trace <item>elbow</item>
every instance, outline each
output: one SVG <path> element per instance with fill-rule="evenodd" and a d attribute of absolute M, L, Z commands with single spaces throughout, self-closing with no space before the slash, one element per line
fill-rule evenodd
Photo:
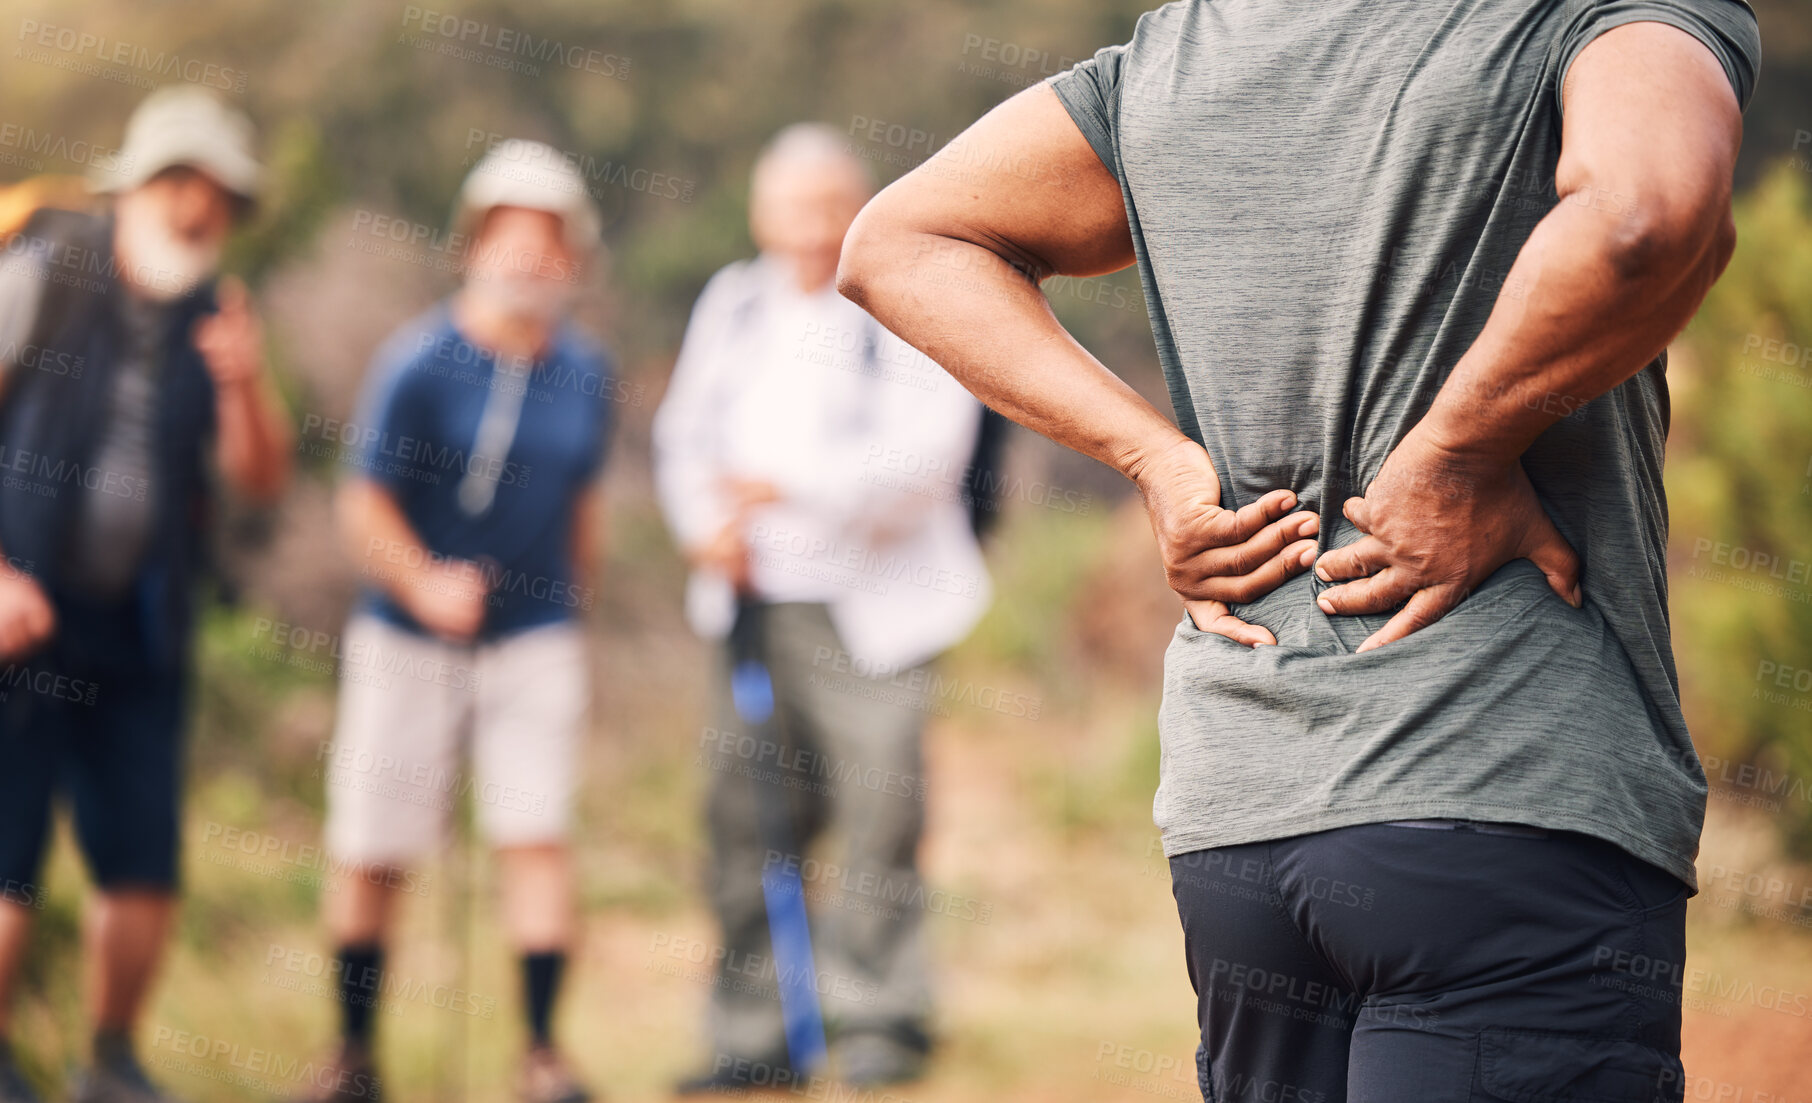
<path fill-rule="evenodd" d="M 875 290 L 881 273 L 888 268 L 897 242 L 897 233 L 877 207 L 877 203 L 871 202 L 858 216 L 845 237 L 836 274 L 836 286 L 839 294 L 871 312 Z"/>
<path fill-rule="evenodd" d="M 1673 285 L 1709 267 L 1720 273 L 1734 249 L 1735 231 L 1727 192 L 1719 194 L 1630 204 L 1607 236 L 1606 253 L 1617 278 L 1628 283 Z"/>

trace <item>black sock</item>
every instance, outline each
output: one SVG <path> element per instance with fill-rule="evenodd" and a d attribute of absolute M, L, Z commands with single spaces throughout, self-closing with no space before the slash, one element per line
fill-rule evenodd
<path fill-rule="evenodd" d="M 565 951 L 556 950 L 526 953 L 522 958 L 525 1009 L 532 1045 L 543 1046 L 551 1043 L 550 1018 L 566 960 Z"/>
<path fill-rule="evenodd" d="M 123 1029 L 102 1027 L 96 1030 L 93 1039 L 93 1056 L 97 1066 L 110 1066 L 133 1059 L 132 1046 L 129 1032 Z"/>
<path fill-rule="evenodd" d="M 380 991 L 380 981 L 385 951 L 380 944 L 373 942 L 341 946 L 336 954 L 339 973 L 339 995 L 342 1006 L 342 1035 L 344 1039 L 368 1046 L 371 1040 L 373 1015 Z"/>

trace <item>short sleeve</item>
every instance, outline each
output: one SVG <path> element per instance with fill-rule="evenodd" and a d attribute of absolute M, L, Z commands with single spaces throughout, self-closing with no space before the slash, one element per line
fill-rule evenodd
<path fill-rule="evenodd" d="M 412 487 L 418 453 L 445 443 L 424 440 L 423 405 L 428 396 L 421 392 L 427 377 L 411 369 L 413 362 L 389 360 L 381 352 L 370 371 L 354 418 L 357 447 L 344 458 L 351 472 L 395 493 Z"/>
<path fill-rule="evenodd" d="M 1116 45 L 1101 49 L 1094 56 L 1049 79 L 1048 83 L 1110 174 L 1118 181 L 1121 176 L 1114 139 L 1119 108 L 1119 87 L 1125 46 Z"/>
<path fill-rule="evenodd" d="M 1636 22 L 1656 22 L 1673 26 L 1695 37 L 1713 53 L 1725 70 L 1742 108 L 1746 109 L 1754 90 L 1760 63 L 1760 37 L 1756 16 L 1746 0 L 1599 0 L 1585 5 L 1587 10 L 1570 25 L 1561 47 L 1556 88 L 1556 109 L 1569 67 L 1586 46 L 1610 29 Z"/>

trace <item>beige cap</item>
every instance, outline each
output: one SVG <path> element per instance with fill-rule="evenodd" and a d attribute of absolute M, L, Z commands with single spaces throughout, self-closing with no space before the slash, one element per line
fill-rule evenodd
<path fill-rule="evenodd" d="M 264 172 L 254 153 L 255 130 L 249 118 L 203 89 L 190 85 L 172 85 L 156 90 L 139 105 L 130 118 L 120 156 L 114 159 L 110 171 L 98 169 L 91 177 L 91 186 L 98 192 L 121 192 L 140 186 L 168 168 L 190 166 L 209 175 L 225 189 L 251 202 L 257 199 Z"/>
<path fill-rule="evenodd" d="M 579 258 L 589 256 L 599 243 L 600 219 L 591 201 L 585 178 L 569 157 L 544 143 L 512 138 L 494 145 L 471 171 L 461 188 L 454 216 L 455 231 L 474 234 L 481 216 L 493 208 L 505 206 L 548 212 L 561 217 L 568 245 Z"/>

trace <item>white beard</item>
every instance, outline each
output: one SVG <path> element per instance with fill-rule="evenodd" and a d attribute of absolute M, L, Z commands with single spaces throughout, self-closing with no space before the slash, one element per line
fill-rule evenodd
<path fill-rule="evenodd" d="M 564 318 L 571 310 L 577 298 L 579 288 L 573 283 L 539 278 L 492 273 L 467 281 L 466 291 L 506 316 L 543 325 L 549 325 Z"/>
<path fill-rule="evenodd" d="M 172 234 L 161 218 L 147 213 L 121 218 L 118 228 L 126 278 L 147 297 L 158 302 L 169 302 L 188 294 L 217 270 L 221 253 L 220 244 L 196 245 Z"/>

